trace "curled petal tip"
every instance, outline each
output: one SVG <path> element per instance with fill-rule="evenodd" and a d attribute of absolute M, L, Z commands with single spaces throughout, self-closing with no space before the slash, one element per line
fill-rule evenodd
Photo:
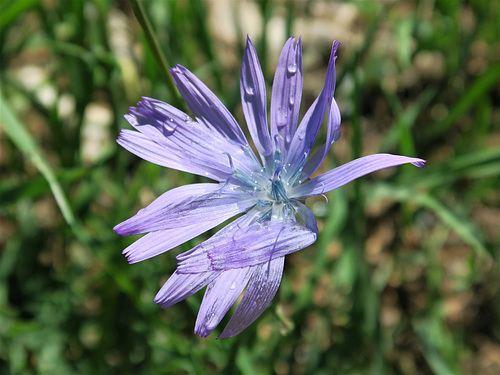
<path fill-rule="evenodd" d="M 421 160 L 414 162 L 412 162 L 412 164 L 420 168 L 424 167 L 427 161 L 422 159 Z"/>
<path fill-rule="evenodd" d="M 336 57 L 337 50 L 339 47 L 341 43 L 335 40 L 332 45 L 332 47 L 331 54 L 332 58 L 336 58 L 337 56 Z"/>
<path fill-rule="evenodd" d="M 182 65 L 178 64 L 177 63 L 174 67 L 170 68 L 170 72 L 171 74 L 175 73 L 179 73 L 183 67 Z"/>
<path fill-rule="evenodd" d="M 120 223 L 113 227 L 113 231 L 121 236 L 124 236 L 126 232 L 122 229 L 122 223 Z"/>

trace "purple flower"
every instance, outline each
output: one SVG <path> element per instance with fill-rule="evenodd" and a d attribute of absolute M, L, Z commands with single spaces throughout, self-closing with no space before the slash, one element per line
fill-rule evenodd
<path fill-rule="evenodd" d="M 357 159 L 310 180 L 310 176 L 320 165 L 333 143 L 340 138 L 340 112 L 334 97 L 336 51 L 340 43 L 333 42 L 324 87 L 297 127 L 303 85 L 301 39 L 289 38 L 281 53 L 273 82 L 269 126 L 265 82 L 254 46 L 248 37 L 241 70 L 240 87 L 243 110 L 250 134 L 260 157 L 260 162 L 252 150 L 241 128 L 226 108 L 210 90 L 187 69 L 179 65 L 170 70 L 174 80 L 195 118 L 159 100 L 144 98 L 124 116 L 137 131 L 122 130 L 117 142 L 127 150 L 152 163 L 211 178 L 215 183 L 201 183 L 178 187 L 165 193 L 135 215 L 113 229 L 122 236 L 148 233 L 123 251 L 130 263 L 142 261 L 172 249 L 239 214 L 245 213 L 204 242 L 179 256 L 177 269 L 156 295 L 155 302 L 165 309 L 207 286 L 196 321 L 195 332 L 202 337 L 208 336 L 244 291 L 241 301 L 220 337 L 231 337 L 241 332 L 259 317 L 274 297 L 281 281 L 285 256 L 311 245 L 316 239 L 318 231 L 314 215 L 304 204 L 305 198 L 329 192 L 373 171 L 408 163 L 423 167 L 425 160 L 389 154 L 374 154 Z M 311 153 L 326 112 L 328 117 L 326 143 Z"/>

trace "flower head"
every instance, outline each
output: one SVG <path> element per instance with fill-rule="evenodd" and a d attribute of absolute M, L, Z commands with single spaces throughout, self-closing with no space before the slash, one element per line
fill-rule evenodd
<path fill-rule="evenodd" d="M 260 160 L 255 155 L 238 123 L 216 96 L 187 69 L 179 65 L 170 70 L 174 81 L 194 116 L 193 118 L 166 103 L 145 97 L 124 116 L 137 131 L 122 130 L 117 142 L 126 149 L 144 159 L 159 165 L 208 177 L 216 182 L 181 186 L 166 192 L 131 218 L 116 226 L 114 230 L 121 235 L 147 234 L 123 251 L 130 263 L 139 262 L 167 251 L 211 229 L 236 215 L 245 213 L 204 242 L 179 256 L 177 269 L 156 295 L 155 302 L 165 309 L 207 286 L 195 326 L 195 332 L 202 337 L 208 336 L 243 292 L 243 296 L 234 314 L 219 337 L 229 337 L 238 334 L 258 318 L 274 297 L 281 281 L 285 256 L 311 245 L 316 239 L 318 231 L 314 215 L 304 204 L 306 198 L 333 190 L 373 171 L 408 163 L 423 167 L 425 160 L 389 154 L 374 154 L 357 159 L 314 178 L 309 178 L 326 156 L 332 144 L 340 138 L 340 111 L 334 98 L 336 53 L 339 43 L 333 42 L 324 87 L 299 124 L 298 119 L 303 85 L 301 40 L 289 39 L 282 50 L 273 82 L 269 125 L 265 82 L 254 46 L 248 37 L 241 69 L 240 88 L 243 109 L 248 128 Z M 311 152 L 326 113 L 327 114 L 327 142 Z"/>

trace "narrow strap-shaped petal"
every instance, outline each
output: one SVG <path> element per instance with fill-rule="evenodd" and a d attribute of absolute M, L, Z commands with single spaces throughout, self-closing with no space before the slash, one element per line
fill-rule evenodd
<path fill-rule="evenodd" d="M 262 71 L 255 48 L 249 36 L 248 37 L 241 68 L 240 81 L 240 88 L 243 111 L 251 136 L 265 166 L 269 165 L 272 160 L 273 149 L 267 119 L 267 110 L 266 87 Z"/>
<path fill-rule="evenodd" d="M 375 171 L 408 163 L 411 163 L 418 167 L 423 167 L 426 161 L 422 159 L 390 154 L 374 154 L 356 159 L 352 161 L 327 172 L 307 182 L 292 189 L 289 195 L 292 198 L 304 198 L 319 195 L 338 188 L 362 176 Z"/>
<path fill-rule="evenodd" d="M 140 238 L 123 250 L 122 254 L 124 254 L 130 264 L 136 263 L 153 257 L 175 248 L 180 245 L 211 229 L 229 219 L 229 217 L 219 216 L 214 218 L 210 217 L 203 221 L 199 221 L 193 225 L 186 226 L 182 228 L 170 228 L 149 233 Z"/>
<path fill-rule="evenodd" d="M 167 229 L 181 228 L 198 224 L 204 227 L 209 223 L 220 223 L 239 213 L 246 211 L 256 203 L 256 198 L 245 192 L 238 190 L 232 185 L 228 184 L 224 185 L 205 183 L 203 184 L 194 184 L 181 186 L 168 191 L 156 199 L 148 206 L 140 210 L 137 214 L 116 226 L 114 230 L 121 235 L 132 235 Z"/>
<path fill-rule="evenodd" d="M 235 312 L 226 326 L 219 338 L 225 338 L 234 336 L 240 333 L 257 319 L 267 307 L 275 296 L 281 282 L 284 265 L 284 257 L 280 257 L 266 263 L 257 266 L 240 303 Z"/>
<path fill-rule="evenodd" d="M 117 139 L 117 143 L 130 152 L 145 160 L 161 166 L 199 175 L 207 177 L 217 181 L 224 181 L 231 175 L 232 171 L 229 164 L 223 165 L 221 162 L 224 158 L 203 159 L 207 162 L 202 166 L 198 159 L 193 157 L 189 157 L 189 152 L 184 155 L 180 155 L 172 150 L 167 151 L 166 147 L 158 143 L 139 132 L 130 130 L 122 129 Z"/>
<path fill-rule="evenodd" d="M 224 169 L 216 167 L 202 167 L 193 159 L 179 157 L 176 154 L 167 152 L 165 148 L 141 133 L 135 131 L 123 129 L 117 139 L 117 143 L 130 152 L 145 160 L 158 165 L 204 176 L 219 181 L 224 181 L 230 176 L 232 172 L 229 164 Z"/>
<path fill-rule="evenodd" d="M 290 173 L 294 174 L 298 168 L 303 167 L 306 157 L 308 157 L 313 146 L 324 118 L 327 107 L 333 96 L 335 88 L 335 68 L 336 52 L 340 43 L 335 41 L 333 44 L 327 71 L 324 87 L 315 101 L 306 113 L 299 126 L 291 142 L 288 156 L 286 162 Z"/>
<path fill-rule="evenodd" d="M 320 147 L 310 159 L 306 163 L 302 172 L 301 179 L 303 181 L 313 174 L 322 163 L 329 151 L 333 143 L 340 139 L 341 133 L 340 134 L 341 116 L 340 111 L 334 97 L 332 97 L 330 102 L 328 115 L 327 128 L 327 134 L 326 143 Z"/>
<path fill-rule="evenodd" d="M 216 279 L 209 284 L 206 291 L 199 309 L 195 326 L 195 333 L 202 337 L 206 337 L 215 329 L 229 309 L 234 304 L 241 294 L 246 286 L 253 272 L 253 267 L 234 269 L 222 272 Z"/>
<path fill-rule="evenodd" d="M 180 64 L 170 70 L 175 83 L 187 104 L 197 119 L 206 125 L 235 142 L 245 146 L 249 145 L 240 127 L 234 118 L 228 110 L 210 89 L 203 83 L 192 73 Z"/>
<path fill-rule="evenodd" d="M 237 169 L 248 174 L 261 167 L 248 145 L 244 146 L 232 141 L 224 135 L 210 128 L 191 119 L 188 115 L 166 103 L 151 98 L 143 98 L 136 107 L 130 107 L 130 113 L 124 116 L 133 127 L 149 139 L 141 138 L 129 131 L 122 131 L 122 135 L 117 142 L 139 156 L 161 165 L 209 177 L 219 181 L 224 181 L 231 174 L 232 169 L 225 153 L 232 155 L 232 162 Z M 145 146 L 137 150 L 137 146 Z M 150 155 L 153 150 L 155 155 Z"/>
<path fill-rule="evenodd" d="M 208 284 L 212 282 L 216 277 L 220 275 L 220 272 L 210 272 L 198 274 L 180 274 L 176 271 L 166 282 L 154 298 L 154 302 L 162 308 L 167 308 L 187 298 L 200 290 Z"/>
<path fill-rule="evenodd" d="M 316 233 L 306 226 L 292 221 L 286 222 L 272 221 L 256 222 L 248 226 L 242 226 L 237 220 L 229 225 L 230 229 L 219 232 L 201 244 L 189 251 L 178 256 L 179 263 L 177 268 L 180 273 L 196 273 L 214 270 L 224 270 L 252 266 L 267 262 L 273 259 L 298 251 L 312 244 L 316 239 Z"/>
<path fill-rule="evenodd" d="M 288 39 L 280 55 L 273 83 L 271 102 L 271 132 L 273 139 L 278 135 L 276 141 L 284 159 L 289 145 L 295 133 L 297 126 L 302 94 L 303 79 L 302 64 L 302 49 L 300 37 L 296 45 L 294 37 Z"/>

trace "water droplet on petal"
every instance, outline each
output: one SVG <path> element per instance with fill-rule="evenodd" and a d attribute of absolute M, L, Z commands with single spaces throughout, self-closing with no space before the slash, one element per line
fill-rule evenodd
<path fill-rule="evenodd" d="M 281 107 L 278 107 L 277 112 L 276 121 L 276 125 L 279 127 L 285 126 L 287 123 L 287 114 L 285 108 Z"/>
<path fill-rule="evenodd" d="M 289 64 L 287 69 L 290 74 L 295 74 L 297 70 L 297 66 L 296 62 L 292 62 L 294 63 Z"/>
<path fill-rule="evenodd" d="M 290 96 L 289 101 L 290 105 L 293 105 L 295 101 L 295 94 L 293 91 Z"/>
<path fill-rule="evenodd" d="M 211 320 L 205 323 L 205 327 L 208 332 L 212 331 L 217 327 L 217 323 L 215 321 Z M 213 316 L 212 316 L 208 319 L 213 319 Z"/>
<path fill-rule="evenodd" d="M 170 132 L 170 133 L 174 131 L 176 127 L 176 123 L 175 123 L 173 118 L 169 117 L 168 120 L 163 122 L 163 124 L 165 131 Z"/>
<path fill-rule="evenodd" d="M 236 287 L 236 282 L 233 282 L 230 288 L 232 290 L 234 290 Z"/>
<path fill-rule="evenodd" d="M 252 87 L 248 86 L 246 86 L 245 89 L 246 94 L 250 96 L 253 96 L 254 94 L 254 89 Z"/>

